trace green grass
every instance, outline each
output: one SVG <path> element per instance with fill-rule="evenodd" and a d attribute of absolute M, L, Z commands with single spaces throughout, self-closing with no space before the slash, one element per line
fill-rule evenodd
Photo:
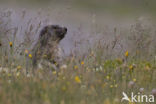
<path fill-rule="evenodd" d="M 95 56 L 93 62 L 88 61 L 92 56 L 88 56 L 87 59 L 79 61 L 75 58 L 69 59 L 67 61 L 67 68 L 61 69 L 58 73 L 54 72 L 49 73 L 44 70 L 40 69 L 36 71 L 35 75 L 27 75 L 23 72 L 24 68 L 20 68 L 16 71 L 12 72 L 5 72 L 5 70 L 0 73 L 0 103 L 3 104 L 121 104 L 120 100 L 122 96 L 123 91 L 127 93 L 133 92 L 138 93 L 140 88 L 144 88 L 143 94 L 151 94 L 152 89 L 156 86 L 155 81 L 156 83 L 156 63 L 153 61 L 144 61 L 140 60 L 136 61 L 129 59 L 127 61 L 123 61 L 119 58 L 120 59 L 108 60 L 100 60 Z M 130 85 L 130 82 L 134 82 L 134 85 Z M 133 68 L 129 67 L 133 64 Z M 11 70 L 13 69 L 8 69 Z"/>

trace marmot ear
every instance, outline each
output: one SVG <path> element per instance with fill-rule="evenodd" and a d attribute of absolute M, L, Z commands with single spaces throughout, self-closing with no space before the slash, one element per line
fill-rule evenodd
<path fill-rule="evenodd" d="M 50 26 L 45 26 L 41 31 L 39 35 L 40 38 L 44 36 L 48 31 L 48 27 Z"/>

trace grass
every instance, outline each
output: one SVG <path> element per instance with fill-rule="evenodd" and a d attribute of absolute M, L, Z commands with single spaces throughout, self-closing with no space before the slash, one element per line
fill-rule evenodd
<path fill-rule="evenodd" d="M 122 93 L 123 91 L 129 94 L 132 92 L 136 93 L 140 92 L 143 94 L 156 94 L 152 92 L 156 87 L 156 66 L 155 49 L 154 45 L 155 41 L 151 39 L 155 36 L 149 28 L 145 27 L 142 23 L 138 22 L 132 27 L 131 31 L 126 31 L 127 35 L 122 35 L 126 32 L 119 31 L 116 29 L 114 29 L 113 34 L 113 38 L 110 43 L 102 43 L 101 41 L 97 41 L 85 54 L 74 53 L 63 61 L 66 66 L 61 68 L 58 72 L 54 71 L 50 71 L 45 69 L 37 69 L 33 75 L 31 69 L 31 61 L 33 56 L 31 54 L 30 47 L 34 41 L 31 41 L 31 34 L 38 30 L 32 27 L 32 25 L 28 24 L 28 29 L 26 29 L 24 40 L 21 44 L 17 43 L 16 34 L 18 30 L 16 27 L 15 31 L 8 31 L 7 25 L 0 21 L 0 26 L 1 40 L 2 45 L 0 51 L 0 103 L 3 104 L 121 104 Z M 7 17 L 0 17 L 0 20 L 3 20 L 3 18 L 9 18 L 9 12 Z M 27 75 L 26 72 L 27 67 L 29 69 L 29 73 Z M 119 48 L 120 51 L 115 51 Z M 120 32 L 120 36 L 117 35 Z M 29 42 L 31 44 L 26 44 Z M 123 36 L 122 38 L 119 37 Z"/>
<path fill-rule="evenodd" d="M 89 61 L 91 56 L 84 61 L 79 63 L 75 58 L 68 60 L 67 68 L 62 69 L 58 72 L 53 72 L 49 73 L 44 70 L 40 69 L 33 75 L 26 75 L 22 72 L 23 68 L 19 68 L 17 71 L 11 72 L 7 72 L 6 73 L 4 69 L 0 74 L 0 102 L 3 104 L 29 104 L 27 103 L 36 104 L 73 104 L 71 103 L 78 104 L 102 104 L 100 103 L 109 104 L 121 104 L 120 100 L 122 96 L 122 92 L 130 93 L 132 90 L 134 93 L 138 93 L 142 87 L 144 90 L 141 92 L 144 94 L 150 94 L 155 87 L 156 77 L 155 79 L 156 72 L 155 70 L 156 66 L 156 62 L 142 61 L 130 61 L 124 62 L 120 59 L 110 60 L 99 60 L 96 56 L 93 63 Z M 135 84 L 130 84 L 133 82 Z M 11 70 L 13 69 L 8 69 Z"/>

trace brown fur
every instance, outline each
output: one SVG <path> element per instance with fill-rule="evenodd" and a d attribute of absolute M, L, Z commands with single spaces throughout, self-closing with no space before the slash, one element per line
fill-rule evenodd
<path fill-rule="evenodd" d="M 63 39 L 67 32 L 67 28 L 58 26 L 59 25 L 50 25 L 46 26 L 41 30 L 38 41 L 37 42 L 34 46 L 33 51 L 32 49 L 33 55 L 33 65 L 35 68 L 42 59 L 43 59 L 47 62 L 52 64 L 57 63 L 58 58 L 57 53 L 58 55 L 58 46 L 59 42 Z M 43 64 L 43 61 L 42 62 Z"/>

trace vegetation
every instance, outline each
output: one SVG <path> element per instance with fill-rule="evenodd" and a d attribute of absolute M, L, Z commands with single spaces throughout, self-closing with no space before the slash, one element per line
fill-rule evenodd
<path fill-rule="evenodd" d="M 1 43 L 0 50 L 0 103 L 3 104 L 121 104 L 122 93 L 123 91 L 128 94 L 132 92 L 136 93 L 140 92 L 147 95 L 152 94 L 156 95 L 155 92 L 153 92 L 156 86 L 156 59 L 155 54 L 156 50 L 154 36 L 155 38 L 155 32 L 154 27 L 150 28 L 143 24 L 142 22 L 138 21 L 132 27 L 129 31 L 119 31 L 116 27 L 113 31 L 113 37 L 108 43 L 104 43 L 102 39 L 95 42 L 91 47 L 88 47 L 88 51 L 81 53 L 81 49 L 79 47 L 80 53 L 74 52 L 64 60 L 64 66 L 62 66 L 58 72 L 50 70 L 42 69 L 36 70 L 34 74 L 30 71 L 32 70 L 31 65 L 32 54 L 31 53 L 30 48 L 33 43 L 31 37 L 34 32 L 38 31 L 41 23 L 39 23 L 37 28 L 33 27 L 30 22 L 26 26 L 25 33 L 25 37 L 21 43 L 17 38 L 17 31 L 19 31 L 19 28 L 8 29 L 8 24 L 5 22 L 3 22 L 4 18 L 10 20 L 11 11 L 5 13 L 5 15 L 0 15 L 0 39 Z M 29 69 L 29 73 L 26 73 L 26 69 Z"/>

